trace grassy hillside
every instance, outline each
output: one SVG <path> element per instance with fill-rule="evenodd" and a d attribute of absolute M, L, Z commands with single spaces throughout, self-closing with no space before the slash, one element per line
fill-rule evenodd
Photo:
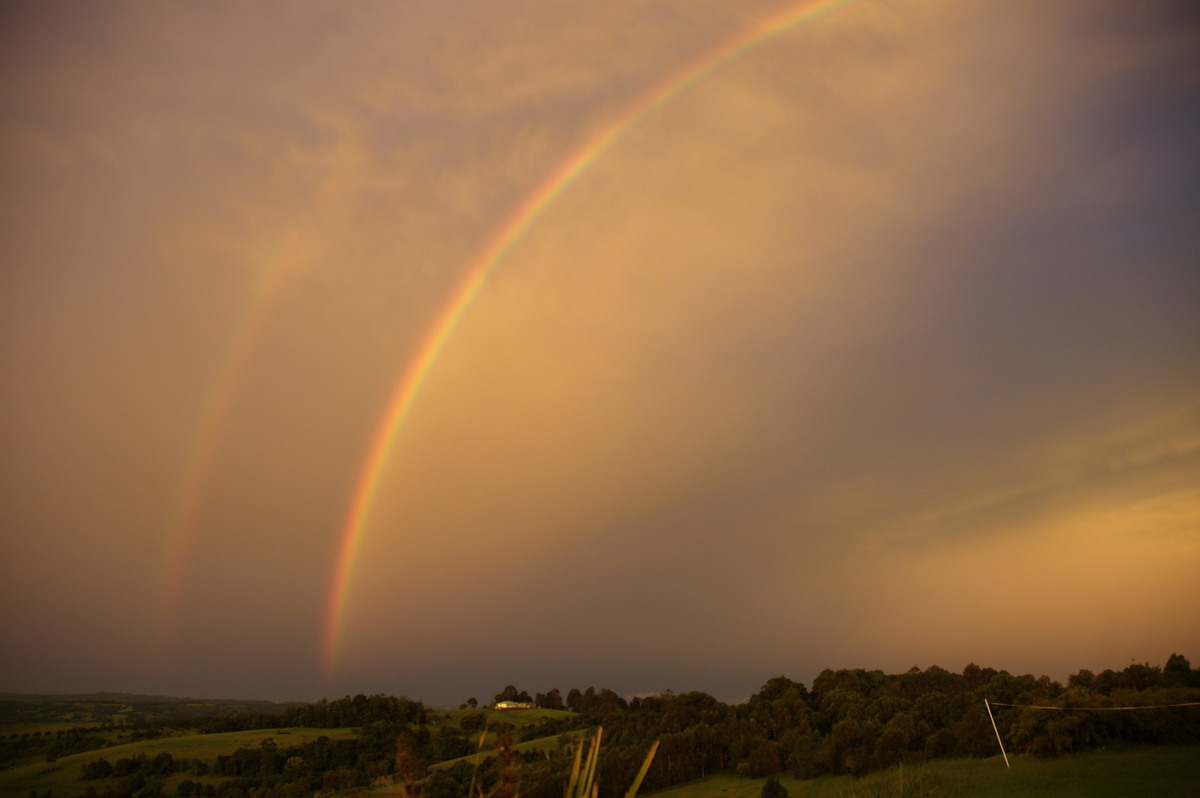
<path fill-rule="evenodd" d="M 242 748 L 258 748 L 266 738 L 272 738 L 280 748 L 303 744 L 324 736 L 334 739 L 348 739 L 356 736 L 353 728 L 316 728 L 295 727 L 212 734 L 183 733 L 115 745 L 59 758 L 52 763 L 40 758 L 0 771 L 0 796 L 20 796 L 27 798 L 35 789 L 40 795 L 51 789 L 56 796 L 80 795 L 88 786 L 93 786 L 101 793 L 118 782 L 118 777 L 82 782 L 83 768 L 101 757 L 114 764 L 119 760 L 144 755 L 152 759 L 162 753 L 169 753 L 176 761 L 201 760 L 211 763 L 220 754 L 228 755 Z M 534 709 L 509 711 L 477 710 L 472 712 L 483 713 L 490 728 L 481 758 L 495 755 L 499 727 L 508 726 L 520 729 L 548 720 L 556 720 L 573 715 L 567 711 Z M 221 778 L 213 776 L 197 777 L 182 771 L 164 779 L 164 793 L 171 796 L 184 778 L 200 782 L 219 782 Z M 552 748 L 558 744 L 557 735 L 519 743 L 516 747 L 520 750 Z M 456 726 L 470 711 L 437 712 L 440 721 Z M 458 760 L 453 760 L 434 767 L 447 766 Z M 6 733 L 13 729 L 6 725 L 3 729 Z"/>
<path fill-rule="evenodd" d="M 482 749 L 479 753 L 435 763 L 430 766 L 431 770 L 449 768 L 461 761 L 465 761 L 472 765 L 478 765 L 488 758 L 498 756 L 496 735 L 489 733 Z M 559 743 L 558 737 L 553 736 L 515 743 L 512 748 L 518 752 L 537 751 L 552 751 L 556 749 Z M 572 738 L 577 738 L 586 734 L 584 730 L 569 733 Z"/>
<path fill-rule="evenodd" d="M 1089 752 L 1055 759 L 1038 759 L 1026 756 L 1011 757 L 1012 768 L 1007 770 L 1001 758 L 944 760 L 913 767 L 897 768 L 856 779 L 848 776 L 799 781 L 786 776 L 779 779 L 791 798 L 882 798 L 886 796 L 922 798 L 1116 798 L 1147 795 L 1156 798 L 1196 798 L 1200 793 L 1200 746 L 1147 747 Z M 724 774 L 651 794 L 656 798 L 759 798 L 765 781 Z"/>
<path fill-rule="evenodd" d="M 609 691 L 595 692 L 596 701 L 578 713 L 560 710 L 428 709 L 421 703 L 393 696 L 349 696 L 290 709 L 267 702 L 230 702 L 105 694 L 69 696 L 42 703 L 27 698 L 0 700 L 0 796 L 70 798 L 114 794 L 175 798 L 181 787 L 316 790 L 332 796 L 356 787 L 364 794 L 398 794 L 393 769 L 411 779 L 430 763 L 429 792 L 446 796 L 461 795 L 477 777 L 490 786 L 516 771 L 528 790 L 542 796 L 560 791 L 571 762 L 570 743 L 600 725 L 614 743 L 602 763 L 604 795 L 619 795 L 633 778 L 643 752 L 656 737 L 666 742 L 647 784 L 677 783 L 722 771 L 726 773 L 657 793 L 672 798 L 707 796 L 759 798 L 765 782 L 732 775 L 797 769 L 820 774 L 850 755 L 863 771 L 900 758 L 897 751 L 929 752 L 929 756 L 989 758 L 941 759 L 856 778 L 782 779 L 792 798 L 892 796 L 1058 796 L 1193 795 L 1200 798 L 1200 715 L 1189 709 L 1200 702 L 1200 688 L 1169 687 L 1113 688 L 1113 694 L 1070 692 L 1048 680 L 968 668 L 962 676 L 932 667 L 894 676 L 860 669 L 822 672 L 812 691 L 784 677 L 773 678 L 745 706 L 731 706 L 703 693 L 666 693 L 625 703 Z M 1020 705 L 1068 701 L 1153 707 L 1157 711 L 1128 718 L 1107 713 L 1098 723 L 1054 724 Z M 989 691 L 1009 702 L 999 718 L 1008 740 L 1025 752 L 1009 770 L 995 752 L 995 734 L 981 697 Z M 1029 752 L 1076 744 L 1080 747 L 1109 744 L 1109 748 L 1059 759 L 1036 759 Z M 496 757 L 499 744 L 507 736 L 526 757 Z M 871 736 L 861 732 L 866 721 L 881 725 Z M 850 753 L 839 752 L 847 739 L 859 741 Z"/>
<path fill-rule="evenodd" d="M 301 744 L 325 736 L 331 739 L 345 739 L 354 736 L 354 729 L 294 728 L 260 730 L 213 734 L 181 734 L 122 744 L 64 757 L 48 763 L 44 758 L 0 771 L 0 796 L 28 796 L 33 789 L 43 794 L 49 788 L 56 795 L 77 795 L 89 786 L 95 786 L 98 793 L 118 782 L 117 778 L 94 780 L 85 783 L 81 780 L 84 766 L 102 757 L 111 763 L 144 754 L 152 759 L 162 753 L 168 753 L 177 761 L 198 759 L 210 762 L 220 755 L 228 755 L 241 748 L 256 748 L 266 739 L 272 738 L 282 747 Z M 168 789 L 189 776 L 185 773 L 177 773 L 165 781 Z"/>
<path fill-rule="evenodd" d="M 463 760 L 476 764 L 496 754 L 501 729 L 511 727 L 516 731 L 548 721 L 556 721 L 575 718 L 575 713 L 565 710 L 534 709 L 524 710 L 506 710 L 480 709 L 436 713 L 437 717 L 449 725 L 460 725 L 465 717 L 482 714 L 486 719 L 488 731 L 478 754 L 448 760 L 431 765 L 433 769 L 450 767 Z M 527 741 L 517 742 L 514 747 L 517 751 L 542 750 L 553 750 L 558 744 L 560 737 L 556 734 Z M 473 740 L 478 741 L 482 728 L 474 732 Z M 583 731 L 574 731 L 568 733 L 575 737 Z"/>
<path fill-rule="evenodd" d="M 1024 756 L 1011 757 L 1012 768 L 1007 770 L 1001 757 L 933 761 L 919 766 L 908 766 L 860 777 L 826 777 L 803 781 L 784 776 L 779 779 L 792 798 L 882 798 L 887 795 L 913 798 L 997 798 L 1013 796 L 1068 798 L 1124 798 L 1144 795 L 1159 798 L 1194 798 L 1200 794 L 1200 746 L 1161 746 L 1095 751 L 1050 760 Z M 313 740 L 323 735 L 335 740 L 353 737 L 354 729 L 293 728 L 200 735 L 184 734 L 134 742 L 61 758 L 53 762 L 37 761 L 0 771 L 0 796 L 26 796 L 51 790 L 55 796 L 75 796 L 91 785 L 101 793 L 118 779 L 81 781 L 83 766 L 103 756 L 111 762 L 141 754 L 152 758 L 166 752 L 178 761 L 199 759 L 211 762 L 218 754 L 230 754 L 240 748 L 256 748 L 269 736 L 281 747 Z M 765 781 L 724 774 L 650 794 L 658 798 L 759 798 Z M 184 778 L 213 783 L 220 779 L 177 773 L 164 780 L 164 794 L 171 795 Z M 518 750 L 557 745 L 557 736 L 519 743 Z M 385 795 L 399 788 L 375 789 L 372 794 Z"/>

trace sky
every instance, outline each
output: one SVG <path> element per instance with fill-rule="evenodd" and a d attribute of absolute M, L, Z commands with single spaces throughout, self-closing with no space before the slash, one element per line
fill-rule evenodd
<path fill-rule="evenodd" d="M 531 692 L 605 686 L 624 695 L 698 689 L 737 702 L 778 674 L 809 683 L 824 668 L 988 667 L 1057 678 L 1182 655 L 1200 665 L 1200 89 L 1200 17 L 1188 2 L 1104 0 L 782 0 L 576 3 L 567 0 L 218 3 L 6 3 L 0 17 L 0 692 L 115 692 L 293 700 L 382 692 L 449 706 L 514 685 Z"/>

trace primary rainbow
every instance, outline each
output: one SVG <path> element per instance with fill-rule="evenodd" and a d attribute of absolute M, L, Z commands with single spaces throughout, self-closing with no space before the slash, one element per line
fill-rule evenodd
<path fill-rule="evenodd" d="M 369 517 L 396 438 L 410 412 L 424 382 L 451 335 L 501 259 L 558 196 L 639 123 L 683 93 L 762 44 L 802 24 L 860 0 L 802 0 L 765 19 L 689 63 L 640 97 L 615 119 L 573 152 L 516 208 L 478 254 L 428 330 L 414 357 L 401 374 L 374 434 L 341 531 L 325 618 L 323 660 L 326 676 L 331 676 L 337 662 L 351 576 Z"/>

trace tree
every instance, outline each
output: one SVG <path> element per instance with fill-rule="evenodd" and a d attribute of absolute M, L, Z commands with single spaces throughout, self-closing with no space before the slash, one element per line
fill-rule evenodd
<path fill-rule="evenodd" d="M 752 777 L 760 777 L 777 773 L 782 770 L 782 765 L 776 745 L 770 741 L 763 739 L 747 759 Z"/>
<path fill-rule="evenodd" d="M 783 676 L 770 678 L 759 691 L 756 697 L 764 701 L 775 702 L 787 696 L 789 692 L 795 692 L 801 699 L 808 700 L 808 692 L 804 685 L 793 681 Z"/>
<path fill-rule="evenodd" d="M 1083 669 L 1068 678 L 1068 686 L 1088 693 L 1095 691 L 1097 686 L 1097 678 L 1091 670 Z"/>
<path fill-rule="evenodd" d="M 789 759 L 791 770 L 794 777 L 801 779 L 815 778 L 820 773 L 816 757 L 821 738 L 817 733 L 810 732 L 796 735 Z"/>
<path fill-rule="evenodd" d="M 1152 666 L 1148 663 L 1139 664 L 1133 663 L 1120 673 L 1117 680 L 1117 687 L 1136 690 L 1145 690 L 1159 685 L 1162 678 L 1162 671 L 1156 666 Z"/>
<path fill-rule="evenodd" d="M 1173 653 L 1168 659 L 1163 669 L 1162 678 L 1163 685 L 1167 687 L 1186 687 L 1190 685 L 1193 679 L 1193 673 L 1189 661 L 1182 655 Z"/>
<path fill-rule="evenodd" d="M 460 728 L 466 732 L 472 732 L 483 728 L 486 725 L 487 717 L 484 712 L 471 712 L 463 715 L 460 719 Z"/>
<path fill-rule="evenodd" d="M 176 764 L 171 754 L 166 751 L 157 755 L 150 766 L 150 772 L 155 775 L 165 776 L 173 773 L 176 769 Z"/>
<path fill-rule="evenodd" d="M 459 798 L 470 795 L 470 787 L 474 770 L 468 761 L 460 761 L 450 767 L 431 770 L 424 784 L 423 795 L 427 798 Z"/>
<path fill-rule="evenodd" d="M 830 774 L 839 775 L 848 773 L 855 774 L 862 772 L 866 767 L 865 732 L 863 725 L 854 719 L 847 719 L 838 722 L 822 741 L 817 752 L 817 760 Z"/>
<path fill-rule="evenodd" d="M 394 770 L 393 781 L 399 784 L 401 795 L 406 797 L 415 794 L 416 784 L 419 773 L 419 767 L 410 742 L 404 733 L 397 734 L 394 757 Z"/>
<path fill-rule="evenodd" d="M 879 737 L 876 741 L 874 763 L 876 767 L 888 767 L 902 760 L 903 755 L 917 735 L 916 725 L 910 717 L 903 712 L 899 712 L 890 718 Z"/>
<path fill-rule="evenodd" d="M 521 694 L 515 686 L 510 684 L 505 687 L 502 691 L 494 696 L 494 703 L 499 703 L 503 701 L 519 701 Z"/>
<path fill-rule="evenodd" d="M 466 702 L 466 704 L 469 708 L 474 709 L 478 707 L 478 700 L 474 697 L 469 697 Z"/>
<path fill-rule="evenodd" d="M 87 780 L 107 778 L 113 774 L 113 766 L 105 758 L 101 758 L 84 766 L 82 779 Z"/>
<path fill-rule="evenodd" d="M 765 782 L 760 794 L 761 798 L 788 798 L 788 790 L 782 785 L 777 777 L 771 775 Z"/>

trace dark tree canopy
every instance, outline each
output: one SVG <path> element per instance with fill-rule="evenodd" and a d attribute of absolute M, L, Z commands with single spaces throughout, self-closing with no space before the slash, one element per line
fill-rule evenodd
<path fill-rule="evenodd" d="M 172 721 L 203 732 L 277 728 L 257 744 L 208 759 L 185 760 L 168 753 L 104 756 L 109 746 L 178 732 L 144 718 L 119 730 L 111 726 L 16 734 L 0 739 L 0 768 L 22 761 L 96 751 L 82 766 L 83 785 L 63 798 L 152 798 L 163 785 L 179 779 L 177 789 L 162 793 L 196 797 L 305 795 L 321 791 L 355 791 L 382 784 L 403 785 L 403 790 L 436 798 L 473 794 L 557 798 L 562 795 L 579 740 L 597 726 L 604 727 L 598 767 L 601 798 L 623 796 L 655 740 L 659 745 L 640 789 L 647 793 L 724 772 L 765 779 L 761 795 L 784 798 L 780 774 L 806 779 L 828 774 L 852 774 L 944 757 L 987 757 L 998 753 L 996 734 L 983 701 L 988 700 L 1005 743 L 1038 756 L 1051 756 L 1113 744 L 1200 743 L 1199 676 L 1184 656 L 1173 653 L 1164 666 L 1134 663 L 1120 671 L 1078 671 L 1065 686 L 1044 676 L 1016 675 L 970 663 L 958 674 L 934 665 L 895 674 L 858 668 L 821 671 L 810 688 L 785 676 L 772 677 L 743 704 L 731 705 L 700 691 L 646 695 L 627 700 L 609 688 L 571 688 L 564 703 L 558 687 L 537 695 L 537 704 L 548 711 L 512 722 L 505 716 L 474 709 L 429 713 L 419 701 L 381 695 L 362 695 L 289 707 L 276 716 L 243 713 Z M 288 735 L 288 725 L 350 729 L 312 740 Z M 509 684 L 495 699 L 525 702 L 529 694 Z M 464 758 L 481 749 L 486 753 L 477 768 Z M 518 743 L 535 740 L 549 741 L 528 751 Z M 1146 707 L 1145 711 L 1110 711 L 1118 707 Z"/>

